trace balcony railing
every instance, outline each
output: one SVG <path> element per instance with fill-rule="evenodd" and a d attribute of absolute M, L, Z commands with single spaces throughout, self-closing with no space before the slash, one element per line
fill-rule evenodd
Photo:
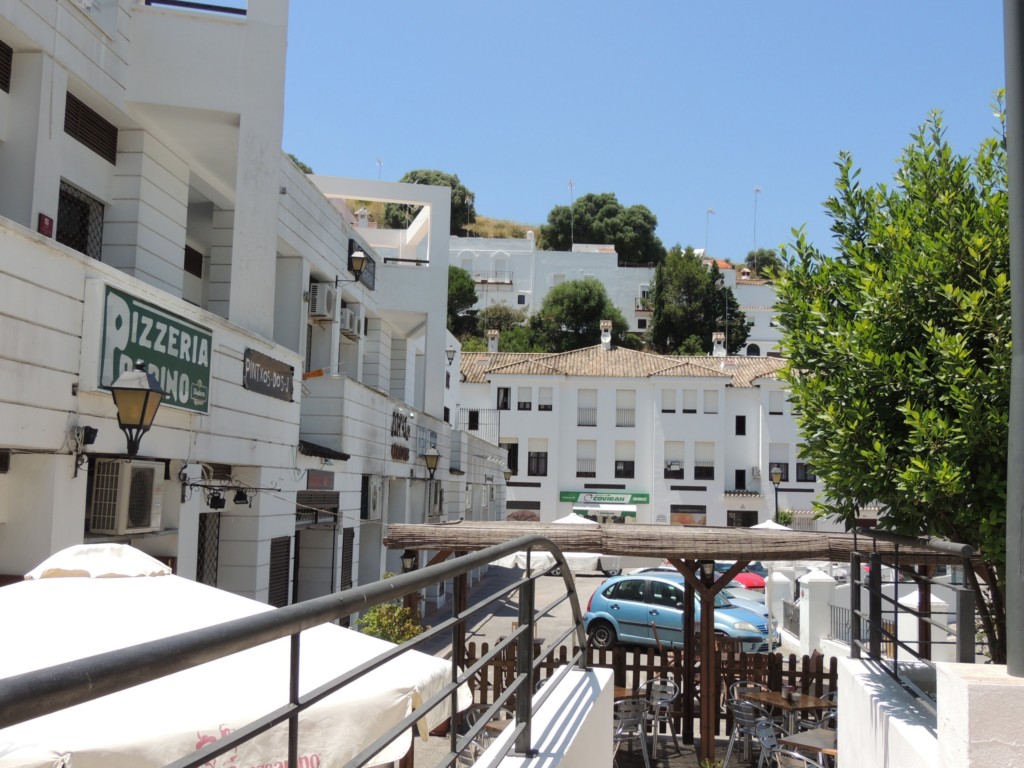
<path fill-rule="evenodd" d="M 476 271 L 472 273 L 476 283 L 486 283 L 511 284 L 513 281 L 513 271 L 500 270 L 498 271 Z"/>
<path fill-rule="evenodd" d="M 596 477 L 596 459 L 589 459 L 577 458 L 577 462 L 576 476 L 579 477 L 592 478 Z"/>
<path fill-rule="evenodd" d="M 597 409 L 589 407 L 579 407 L 577 423 L 578 426 L 584 426 L 597 427 Z"/>
<path fill-rule="evenodd" d="M 506 705 L 514 699 L 516 719 L 514 734 L 504 750 L 525 754 L 532 750 L 532 710 L 541 704 L 555 685 L 546 685 L 536 696 L 515 694 L 519 691 L 532 692 L 541 660 L 570 637 L 579 649 L 586 649 L 581 612 L 568 564 L 559 549 L 545 537 L 527 536 L 393 578 L 220 624 L 0 680 L 0 729 L 80 704 L 287 637 L 291 639 L 290 681 L 279 708 L 250 723 L 238 725 L 234 731 L 173 763 L 176 768 L 199 768 L 280 724 L 288 724 L 288 765 L 299 766 L 300 714 L 330 695 L 437 634 L 450 633 L 453 649 L 465 649 L 465 622 L 479 611 L 509 601 L 519 605 L 518 627 L 487 654 L 460 672 L 453 664 L 451 681 L 345 765 L 362 766 L 429 712 L 447 701 L 456 713 L 458 690 L 514 645 L 516 660 L 515 674 L 495 705 Z M 405 644 L 396 646 L 309 693 L 299 696 L 300 632 L 454 579 L 453 615 Z M 565 582 L 565 593 L 548 605 L 534 609 L 535 580 L 551 571 L 539 569 L 460 611 L 467 595 L 466 574 L 508 553 L 544 549 L 552 554 Z M 535 621 L 568 599 L 574 623 L 541 649 L 535 649 Z M 463 733 L 450 727 L 450 752 L 439 765 L 451 766 L 487 723 L 484 718 Z M 561 673 L 567 673 L 571 667 L 587 668 L 586 656 L 582 650 L 570 656 Z M 150 706 L 154 712 L 167 703 L 153 701 Z"/>
<path fill-rule="evenodd" d="M 635 427 L 635 408 L 616 408 L 616 427 Z"/>
<path fill-rule="evenodd" d="M 955 660 L 960 663 L 976 663 L 975 634 L 975 592 L 977 585 L 971 560 L 973 548 L 967 545 L 930 538 L 913 538 L 864 528 L 856 530 L 850 568 L 851 594 L 851 658 L 868 658 L 875 662 L 925 705 L 934 710 L 936 696 L 920 687 L 919 680 L 908 677 L 901 665 L 900 652 L 933 669 L 932 654 L 934 645 L 955 645 Z M 930 566 L 900 566 L 899 544 L 921 546 L 960 560 L 971 583 L 970 588 L 931 579 Z M 952 621 L 939 621 L 931 603 L 931 587 L 937 584 L 949 589 L 954 599 L 954 607 L 945 614 Z M 910 643 L 898 636 L 900 614 L 915 616 L 918 621 L 918 640 Z M 861 540 L 865 538 L 891 542 L 896 545 L 893 555 L 884 563 L 879 551 L 861 551 Z M 918 604 L 916 609 L 899 601 L 900 580 L 917 582 Z M 867 586 L 868 611 L 861 610 L 861 585 Z M 883 581 L 883 564 L 890 566 L 894 575 L 890 581 Z M 953 638 L 939 641 L 932 638 L 932 626 L 940 629 L 940 635 Z M 865 559 L 867 563 L 866 579 L 864 568 Z"/>

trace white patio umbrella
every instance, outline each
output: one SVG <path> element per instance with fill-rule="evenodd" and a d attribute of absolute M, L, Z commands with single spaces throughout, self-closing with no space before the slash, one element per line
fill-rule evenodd
<path fill-rule="evenodd" d="M 0 615 L 14 631 L 4 632 L 0 666 L 0 678 L 48 667 L 273 609 L 265 604 L 172 575 L 166 566 L 127 545 L 85 545 L 53 555 L 19 583 L 0 588 Z M 0 767 L 146 768 L 166 764 L 281 706 L 287 700 L 290 641 L 286 638 L 93 701 L 0 730 Z M 450 662 L 411 650 L 329 697 L 301 715 L 299 751 L 306 765 L 340 765 L 356 755 L 445 684 L 451 675 Z M 300 690 L 306 693 L 394 645 L 329 623 L 302 632 Z M 279 725 L 239 748 L 225 765 L 282 765 L 287 758 L 287 728 Z M 374 765 L 392 763 L 408 752 L 411 736 L 406 732 L 370 762 Z M 422 736 L 448 716 L 447 706 L 437 708 L 420 724 Z M 460 692 L 459 709 L 473 703 L 467 688 Z"/>
<path fill-rule="evenodd" d="M 765 521 L 749 527 L 753 529 L 774 530 L 784 530 L 789 531 L 793 529 L 769 519 Z"/>

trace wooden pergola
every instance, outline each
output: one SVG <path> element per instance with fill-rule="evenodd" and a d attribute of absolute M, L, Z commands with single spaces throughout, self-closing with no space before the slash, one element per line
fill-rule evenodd
<path fill-rule="evenodd" d="M 436 551 L 429 564 L 442 561 L 452 555 L 475 551 L 528 535 L 544 536 L 566 552 L 594 552 L 610 555 L 651 557 L 670 562 L 685 578 L 683 644 L 684 705 L 693 700 L 697 661 L 696 651 L 698 635 L 693 617 L 696 594 L 705 605 L 752 561 L 786 560 L 848 562 L 855 549 L 866 549 L 895 558 L 908 565 L 962 564 L 962 560 L 954 555 L 922 546 L 861 537 L 857 548 L 853 533 L 810 532 L 783 530 L 630 524 L 608 524 L 584 526 L 520 522 L 459 522 L 442 524 L 388 524 L 385 546 L 392 549 Z M 700 758 L 714 759 L 714 729 L 716 700 L 705 693 L 715 686 L 705 685 L 700 696 Z M 706 638 L 714 637 L 714 610 L 702 611 L 699 634 Z M 701 569 L 702 562 L 733 559 L 734 565 L 720 575 L 710 568 Z M 712 680 L 717 678 L 717 653 L 707 654 Z M 463 643 L 456 652 L 462 664 Z"/>

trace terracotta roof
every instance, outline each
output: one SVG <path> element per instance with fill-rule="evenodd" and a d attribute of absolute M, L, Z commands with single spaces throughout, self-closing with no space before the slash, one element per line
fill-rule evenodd
<path fill-rule="evenodd" d="M 626 378 L 668 377 L 731 378 L 733 387 L 751 387 L 758 378 L 778 378 L 778 372 L 785 364 L 785 359 L 774 357 L 734 356 L 728 357 L 659 355 L 613 346 L 609 350 L 597 345 L 562 353 L 463 353 L 461 357 L 461 372 L 463 381 L 470 383 L 485 383 L 494 375 L 559 376 Z"/>

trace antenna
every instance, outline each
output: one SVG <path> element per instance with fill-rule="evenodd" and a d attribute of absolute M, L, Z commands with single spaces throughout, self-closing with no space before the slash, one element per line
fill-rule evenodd
<path fill-rule="evenodd" d="M 376 159 L 376 163 L 378 170 L 378 180 L 382 179 L 381 178 L 381 171 L 383 163 L 382 159 L 378 156 Z"/>
<path fill-rule="evenodd" d="M 568 186 L 570 197 L 570 225 L 571 251 L 574 244 L 574 227 L 573 194 L 575 186 L 574 180 L 570 177 L 568 181 Z"/>

